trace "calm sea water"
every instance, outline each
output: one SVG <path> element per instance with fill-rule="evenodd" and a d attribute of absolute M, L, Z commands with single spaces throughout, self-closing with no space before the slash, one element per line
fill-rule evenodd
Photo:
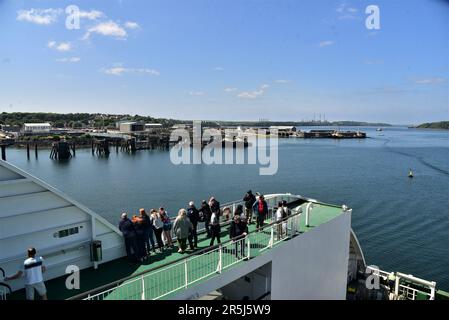
<path fill-rule="evenodd" d="M 137 213 L 138 209 L 165 206 L 172 214 L 192 200 L 197 203 L 213 194 L 222 203 L 238 199 L 249 189 L 263 193 L 291 192 L 318 199 L 324 202 L 349 205 L 353 210 L 352 225 L 361 243 L 368 264 L 374 264 L 388 271 L 392 270 L 410 273 L 423 278 L 436 281 L 441 288 L 449 290 L 449 132 L 420 130 L 395 127 L 377 133 L 375 128 L 359 128 L 371 138 L 363 140 L 346 140 L 282 139 L 279 144 L 279 170 L 275 176 L 259 176 L 258 165 L 186 165 L 176 166 L 170 163 L 168 151 L 140 151 L 133 155 L 112 152 L 108 159 L 91 155 L 90 150 L 77 150 L 76 158 L 63 163 L 49 159 L 49 150 L 41 150 L 37 161 L 32 153 L 31 159 L 27 161 L 25 150 L 8 149 L 8 160 L 53 185 L 100 214 L 113 223 L 117 223 L 121 212 Z M 407 178 L 409 168 L 413 168 L 415 179 Z"/>

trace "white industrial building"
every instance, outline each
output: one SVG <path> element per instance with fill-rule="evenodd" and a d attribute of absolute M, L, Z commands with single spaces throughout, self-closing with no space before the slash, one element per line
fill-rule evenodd
<path fill-rule="evenodd" d="M 50 133 L 52 127 L 50 123 L 24 123 L 23 128 L 23 132 L 26 133 Z"/>

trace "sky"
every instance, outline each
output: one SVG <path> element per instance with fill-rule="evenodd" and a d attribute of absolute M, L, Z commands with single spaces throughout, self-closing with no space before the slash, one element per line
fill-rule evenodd
<path fill-rule="evenodd" d="M 330 121 L 347 120 L 411 124 L 449 119 L 449 1 L 441 0 L 355 0 L 351 1 L 331 0 L 94 0 L 85 1 L 0 0 L 0 112 L 78 112 L 146 115 L 177 119 L 302 121 L 322 118 Z M 79 28 L 66 28 L 66 7 L 76 5 L 80 11 Z M 365 22 L 370 15 L 365 10 L 370 4 L 379 7 L 379 29 L 368 29 Z"/>

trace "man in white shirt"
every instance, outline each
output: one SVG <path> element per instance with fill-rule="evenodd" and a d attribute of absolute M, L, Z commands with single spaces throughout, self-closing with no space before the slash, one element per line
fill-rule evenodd
<path fill-rule="evenodd" d="M 46 269 L 43 263 L 43 257 L 35 257 L 36 253 L 36 248 L 29 248 L 27 252 L 29 257 L 24 261 L 22 268 L 13 276 L 4 278 L 5 281 L 14 280 L 24 276 L 25 278 L 26 300 L 34 300 L 34 291 L 37 291 L 42 300 L 47 300 L 46 289 L 43 279 L 43 275 L 42 274 Z"/>

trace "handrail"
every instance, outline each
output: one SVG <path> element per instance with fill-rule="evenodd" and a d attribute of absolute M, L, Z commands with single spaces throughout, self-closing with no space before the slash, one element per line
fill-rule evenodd
<path fill-rule="evenodd" d="M 7 294 L 11 294 L 12 293 L 12 289 L 8 284 L 1 282 L 0 283 L 0 288 L 3 287 L 4 287 L 9 291 L 5 293 L 4 291 L 0 290 L 0 300 L 6 300 L 6 296 Z"/>
<path fill-rule="evenodd" d="M 7 284 L 3 282 L 0 282 L 0 288 L 3 287 L 8 288 L 6 289 L 10 292 L 6 293 L 0 289 L 0 300 L 6 300 L 6 294 L 11 294 L 12 290 L 10 286 Z M 0 267 L 0 273 L 2 274 L 2 278 L 5 278 L 5 274 L 6 276 L 4 269 Z"/>
<path fill-rule="evenodd" d="M 96 293 L 110 289 L 130 280 L 136 279 L 150 273 L 164 268 L 171 265 L 174 265 L 180 262 L 188 259 L 216 249 L 226 245 L 236 240 L 234 239 L 230 239 L 218 244 L 214 245 L 200 250 L 192 253 L 186 256 L 160 265 L 155 267 L 133 275 L 128 276 L 110 283 L 96 288 L 69 298 L 66 300 L 78 300 L 87 297 Z M 298 216 L 302 213 L 298 212 L 290 215 L 283 219 L 278 221 L 274 221 L 259 228 L 247 234 L 253 234 L 262 230 L 268 228 L 272 227 L 290 219 L 295 216 Z"/>

